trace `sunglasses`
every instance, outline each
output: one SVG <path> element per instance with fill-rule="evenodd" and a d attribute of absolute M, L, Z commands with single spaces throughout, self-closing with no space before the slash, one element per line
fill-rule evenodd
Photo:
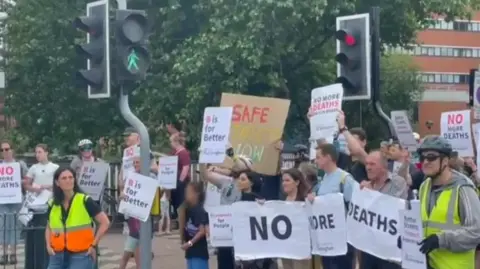
<path fill-rule="evenodd" d="M 12 149 L 9 148 L 1 148 L 1 152 L 8 152 Z"/>
<path fill-rule="evenodd" d="M 85 146 L 87 147 L 82 147 L 81 146 L 80 151 L 88 151 L 92 150 L 92 147 L 91 146 Z"/>
<path fill-rule="evenodd" d="M 432 162 L 440 158 L 442 156 L 438 155 L 430 154 L 428 155 L 420 155 L 419 158 L 420 162 L 424 162 L 426 159 L 428 162 Z"/>

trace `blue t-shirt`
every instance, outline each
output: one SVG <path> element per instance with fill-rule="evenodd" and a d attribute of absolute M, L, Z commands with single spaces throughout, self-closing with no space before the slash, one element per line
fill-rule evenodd
<path fill-rule="evenodd" d="M 319 196 L 328 194 L 333 193 L 343 193 L 345 202 L 350 202 L 354 188 L 358 187 L 358 184 L 349 173 L 339 168 L 337 168 L 334 172 L 330 173 L 325 173 L 323 177 L 318 182 L 316 186 L 316 195 Z"/>

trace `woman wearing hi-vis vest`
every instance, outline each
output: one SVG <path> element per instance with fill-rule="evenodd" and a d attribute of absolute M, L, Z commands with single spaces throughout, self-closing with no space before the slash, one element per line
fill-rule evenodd
<path fill-rule="evenodd" d="M 74 170 L 70 168 L 58 168 L 54 175 L 53 197 L 49 203 L 49 218 L 45 233 L 47 250 L 50 255 L 48 269 L 84 269 L 93 268 L 96 257 L 96 248 L 101 238 L 106 232 L 109 226 L 109 220 L 107 216 L 94 201 L 80 190 L 76 180 L 76 174 Z M 98 225 L 98 229 L 95 235 L 94 220 Z"/>

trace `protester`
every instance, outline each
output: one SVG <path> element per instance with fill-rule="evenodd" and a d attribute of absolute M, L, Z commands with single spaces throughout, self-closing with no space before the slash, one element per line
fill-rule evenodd
<path fill-rule="evenodd" d="M 366 156 L 365 161 L 367 172 L 368 180 L 362 181 L 360 185 L 361 188 L 368 188 L 389 195 L 403 199 L 406 199 L 408 195 L 408 186 L 404 178 L 394 174 L 389 173 L 388 168 L 388 159 L 379 151 L 372 151 Z M 384 260 L 365 252 L 361 252 L 360 269 L 381 268 L 390 268 L 394 269 L 396 268 L 400 269 L 401 266 L 393 262 Z"/>
<path fill-rule="evenodd" d="M 318 182 L 318 186 L 315 193 L 309 193 L 308 198 L 310 202 L 314 202 L 314 197 L 331 193 L 343 193 L 345 202 L 348 203 L 351 199 L 353 191 L 358 185 L 358 184 L 349 173 L 337 167 L 338 152 L 333 144 L 322 144 L 317 147 L 316 152 L 316 165 L 325 172 L 324 177 Z M 354 251 L 350 244 L 346 255 L 329 257 L 322 257 L 322 261 L 323 269 L 348 268 L 352 268 Z"/>
<path fill-rule="evenodd" d="M 428 256 L 429 267 L 436 269 L 459 268 L 475 268 L 475 250 L 480 240 L 480 202 L 474 186 L 466 176 L 448 167 L 452 152 L 452 145 L 441 136 L 427 136 L 423 141 L 418 150 L 422 164 L 422 169 L 427 178 L 421 186 L 419 194 L 421 203 L 421 214 L 424 225 L 424 239 L 420 245 L 420 251 Z"/>
<path fill-rule="evenodd" d="M 293 168 L 287 170 L 283 172 L 282 179 L 282 189 L 286 196 L 285 201 L 304 201 L 308 190 L 308 187 L 302 174 L 297 168 Z M 286 259 L 282 259 L 283 269 L 311 269 L 311 260 L 300 260 Z"/>
<path fill-rule="evenodd" d="M 203 187 L 202 183 L 191 182 L 186 186 L 185 203 L 185 207 L 179 212 L 183 212 L 184 216 L 179 216 L 179 220 L 184 220 L 180 223 L 181 243 L 182 241 L 181 249 L 185 251 L 185 254 L 187 269 L 209 269 L 208 260 L 209 259 L 208 246 L 206 236 L 206 232 L 208 224 L 208 215 L 203 207 L 204 198 Z"/>
<path fill-rule="evenodd" d="M 411 181 L 411 177 L 415 173 L 417 169 L 415 165 L 409 161 L 408 151 L 401 145 L 399 141 L 393 141 L 388 145 L 389 167 L 389 171 L 393 173 L 398 173 L 399 169 L 403 166 L 404 172 L 406 168 L 406 170 L 410 175 L 410 183 Z"/>
<path fill-rule="evenodd" d="M 317 171 L 318 169 L 313 164 L 307 163 L 301 163 L 298 168 L 304 177 L 306 181 L 306 184 L 308 184 L 308 192 L 315 193 L 317 192 L 319 185 L 319 181 L 317 175 Z"/>
<path fill-rule="evenodd" d="M 50 256 L 48 269 L 79 268 L 93 268 L 96 258 L 96 249 L 101 239 L 108 229 L 110 222 L 107 216 L 95 202 L 93 199 L 82 193 L 77 183 L 75 171 L 70 168 L 60 168 L 54 173 L 53 190 L 53 198 L 49 201 L 48 224 L 45 230 L 46 246 L 47 251 Z M 93 219 L 97 226 L 97 231 L 95 231 Z"/>
<path fill-rule="evenodd" d="M 184 200 L 185 188 L 190 180 L 190 163 L 191 165 L 190 153 L 185 147 L 185 135 L 181 132 L 170 135 L 170 144 L 172 148 L 172 153 L 170 154 L 178 156 L 177 178 L 178 178 L 177 182 L 176 189 L 171 191 L 171 200 L 173 208 L 174 209 L 172 218 L 176 219 L 177 210 Z"/>
<path fill-rule="evenodd" d="M 45 189 L 52 190 L 53 179 L 55 171 L 60 167 L 53 163 L 48 160 L 48 148 L 46 144 L 38 144 L 35 148 L 35 153 L 38 163 L 31 166 L 27 173 L 25 177 L 24 186 L 27 191 L 38 193 Z"/>
<path fill-rule="evenodd" d="M 17 245 L 20 239 L 19 223 L 16 219 L 16 215 L 21 207 L 21 203 L 17 204 L 0 204 L 0 223 L 2 228 L 0 231 L 0 241 L 2 249 L 1 253 L 3 253 L 0 257 L 0 265 L 13 264 L 17 264 L 17 254 L 16 256 Z M 11 142 L 7 141 L 3 141 L 0 143 L 3 158 L 2 163 L 13 163 L 18 162 L 20 166 L 21 179 L 25 176 L 28 171 L 27 165 L 22 161 L 16 161 L 14 158 L 14 151 Z"/>
<path fill-rule="evenodd" d="M 79 153 L 77 157 L 76 155 L 69 166 L 76 171 L 78 178 L 80 171 L 81 167 L 83 166 L 84 162 L 95 162 L 99 160 L 94 154 L 93 151 L 94 146 L 92 141 L 88 139 L 83 139 L 79 141 L 78 145 L 78 149 Z"/>
<path fill-rule="evenodd" d="M 158 231 L 157 235 L 168 234 L 166 235 L 170 234 L 171 230 L 170 206 L 170 190 L 162 190 L 162 195 L 160 203 L 161 203 L 161 216 L 160 220 L 158 224 Z"/>
<path fill-rule="evenodd" d="M 253 164 L 251 160 L 242 156 L 235 156 L 232 148 L 227 149 L 227 154 L 233 161 L 233 165 L 231 169 L 222 168 L 217 166 L 210 166 L 207 171 L 207 167 L 204 165 L 200 165 L 200 171 L 201 177 L 217 187 L 220 191 L 221 195 L 220 200 L 220 205 L 229 205 L 235 202 L 240 201 L 242 197 L 242 193 L 236 181 L 242 173 L 249 172 Z M 229 247 L 219 247 L 217 254 L 217 261 L 218 269 L 230 269 L 234 266 L 235 262 L 233 254 L 233 248 Z"/>

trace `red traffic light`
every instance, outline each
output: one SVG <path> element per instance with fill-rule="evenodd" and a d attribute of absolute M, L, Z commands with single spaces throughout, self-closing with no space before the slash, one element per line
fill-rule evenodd
<path fill-rule="evenodd" d="M 357 42 L 357 40 L 354 35 L 353 35 L 347 32 L 349 31 L 343 30 L 338 30 L 336 33 L 336 38 L 341 41 L 345 42 L 346 45 L 351 46 L 355 46 Z"/>

